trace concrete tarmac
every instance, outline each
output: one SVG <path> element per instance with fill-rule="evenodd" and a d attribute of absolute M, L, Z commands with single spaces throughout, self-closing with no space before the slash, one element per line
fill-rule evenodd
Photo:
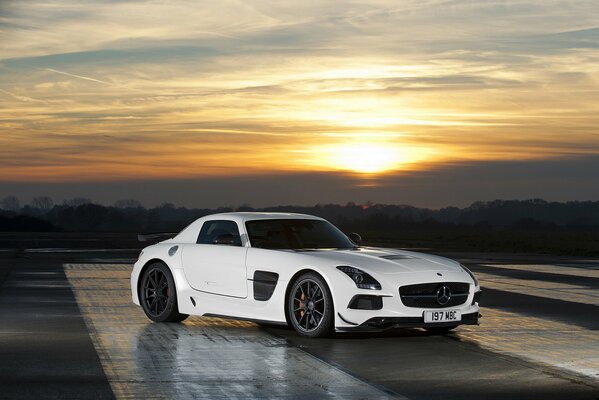
<path fill-rule="evenodd" d="M 105 375 L 72 291 L 60 262 L 41 259 L 30 260 L 18 259 L 1 259 L 0 267 L 4 281 L 0 283 L 0 398 L 37 399 L 53 398 L 58 399 L 113 399 L 114 395 Z"/>
<path fill-rule="evenodd" d="M 461 327 L 449 335 L 435 336 L 418 329 L 389 331 L 373 334 L 339 334 L 327 339 L 304 339 L 290 329 L 212 318 L 191 317 L 182 324 L 155 324 L 146 319 L 141 310 L 131 304 L 127 285 L 131 254 L 103 252 L 30 254 L 28 259 L 0 256 L 0 398 L 306 398 L 513 399 L 599 399 L 599 312 L 595 297 L 599 272 L 599 260 L 537 256 L 478 254 L 450 254 L 484 276 L 481 326 Z"/>

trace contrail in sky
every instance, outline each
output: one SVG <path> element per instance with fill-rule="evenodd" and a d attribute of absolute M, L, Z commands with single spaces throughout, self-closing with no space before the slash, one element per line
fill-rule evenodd
<path fill-rule="evenodd" d="M 68 76 L 77 78 L 91 81 L 111 86 L 118 86 L 108 82 L 89 77 L 74 74 L 49 68 L 45 68 L 46 71 L 48 71 Z"/>

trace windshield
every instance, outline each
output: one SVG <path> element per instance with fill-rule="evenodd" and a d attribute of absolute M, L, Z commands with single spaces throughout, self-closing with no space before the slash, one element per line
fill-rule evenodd
<path fill-rule="evenodd" d="M 345 249 L 357 247 L 342 232 L 329 222 L 321 220 L 301 219 L 275 219 L 271 220 L 257 220 L 245 222 L 248 233 L 250 242 L 252 247 L 271 249 L 319 249 L 326 248 Z"/>

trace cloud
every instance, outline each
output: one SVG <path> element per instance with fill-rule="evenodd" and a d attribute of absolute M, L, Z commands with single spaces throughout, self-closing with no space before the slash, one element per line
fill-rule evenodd
<path fill-rule="evenodd" d="M 37 1 L 2 3 L 3 40 L 0 44 L 0 79 L 2 83 L 0 127 L 0 180 L 57 181 L 158 179 L 169 176 L 192 179 L 260 176 L 270 171 L 285 174 L 338 172 L 323 154 L 365 142 L 394 149 L 399 154 L 416 149 L 427 156 L 407 169 L 413 173 L 451 164 L 551 160 L 599 153 L 597 102 L 597 2 L 554 1 L 401 1 L 284 3 L 268 1 L 222 1 L 199 5 L 192 1 L 165 2 Z M 406 172 L 386 171 L 384 177 Z"/>
<path fill-rule="evenodd" d="M 1 92 L 8 95 L 17 100 L 26 102 L 45 103 L 43 104 L 47 103 L 45 101 L 29 97 L 28 96 L 18 95 L 2 89 L 0 89 L 0 93 Z"/>

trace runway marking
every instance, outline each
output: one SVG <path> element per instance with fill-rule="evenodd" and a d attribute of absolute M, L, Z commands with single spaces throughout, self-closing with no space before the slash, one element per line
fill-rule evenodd
<path fill-rule="evenodd" d="M 482 317 L 480 326 L 463 326 L 458 329 L 459 336 L 472 341 L 484 348 L 554 366 L 579 374 L 591 377 L 599 383 L 599 331 L 589 330 L 578 326 L 536 317 L 483 307 L 481 311 Z M 483 306 L 484 304 L 484 288 L 488 288 L 545 298 L 599 306 L 599 293 L 594 289 L 584 286 L 538 280 L 520 279 L 496 275 L 489 273 L 476 273 L 483 288 Z M 541 272 L 592 278 L 599 277 L 599 271 L 592 269 L 569 267 L 562 267 L 554 265 L 526 265 L 480 264 L 489 267 L 506 268 L 516 270 Z"/>
<path fill-rule="evenodd" d="M 475 274 L 479 280 L 484 291 L 484 287 L 505 291 L 524 294 L 546 298 L 557 299 L 572 302 L 595 305 L 599 306 L 599 292 L 595 289 L 591 289 L 586 286 L 575 285 L 538 280 L 520 279 L 479 272 Z"/>
<path fill-rule="evenodd" d="M 204 399 L 293 398 L 384 399 L 392 396 L 294 347 L 288 345 L 285 340 L 270 335 L 249 322 L 210 318 L 191 317 L 182 324 L 160 324 L 149 321 L 141 309 L 132 304 L 129 286 L 130 265 L 114 264 L 66 264 L 64 268 L 113 391 L 118 399 L 149 398 L 199 398 Z"/>
<path fill-rule="evenodd" d="M 491 267 L 523 271 L 550 273 L 580 277 L 584 277 L 599 278 L 599 269 L 595 266 L 589 266 L 589 268 L 572 267 L 568 266 L 535 264 L 479 264 L 484 267 Z"/>
<path fill-rule="evenodd" d="M 480 312 L 483 316 L 480 326 L 462 326 L 456 330 L 458 337 L 475 343 L 481 347 L 495 352 L 502 353 L 563 369 L 578 374 L 590 377 L 599 385 L 599 331 L 594 331 L 567 324 L 529 316 L 525 317 L 519 314 L 482 307 Z"/>

